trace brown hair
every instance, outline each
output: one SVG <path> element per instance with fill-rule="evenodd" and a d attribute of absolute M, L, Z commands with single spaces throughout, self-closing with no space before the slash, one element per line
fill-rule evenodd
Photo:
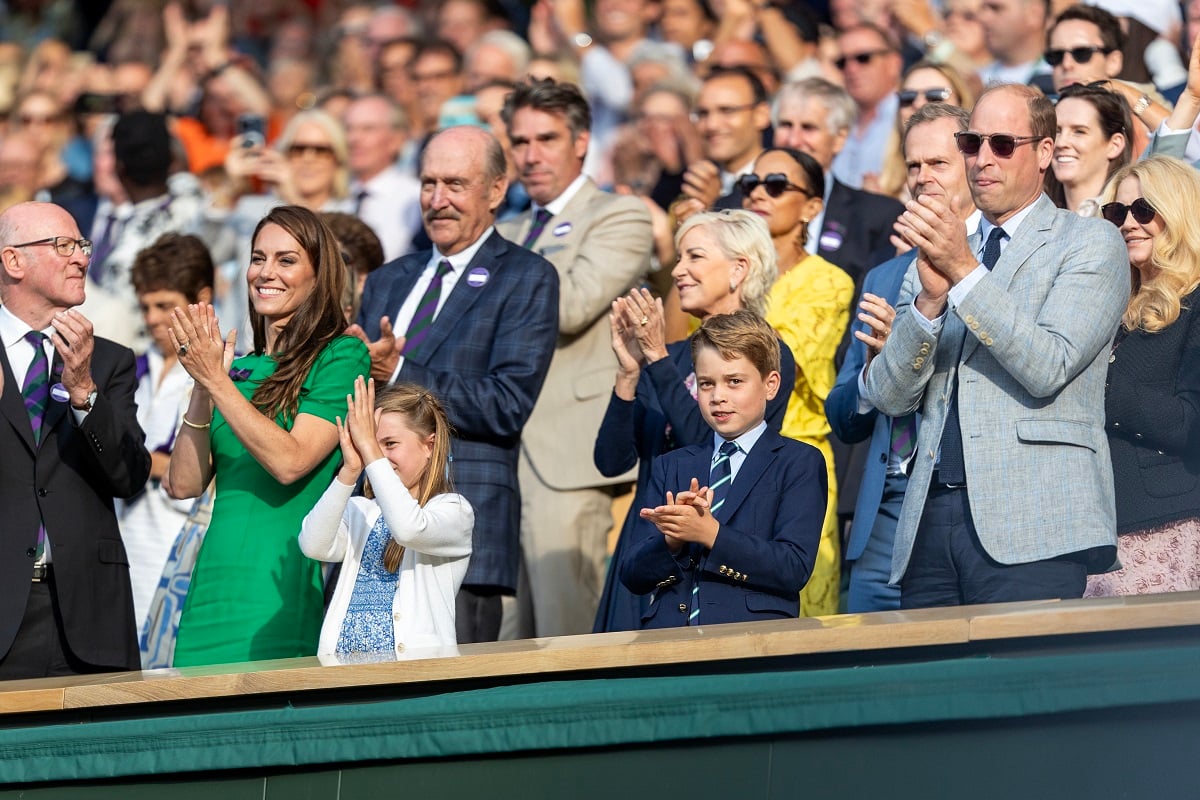
<path fill-rule="evenodd" d="M 189 302 L 197 302 L 201 291 L 206 288 L 213 289 L 215 269 L 210 252 L 201 239 L 195 236 L 168 232 L 159 237 L 155 242 L 137 253 L 131 271 L 131 278 L 135 292 L 139 294 L 157 291 L 176 291 L 184 295 Z"/>
<path fill-rule="evenodd" d="M 408 428 L 421 437 L 434 436 L 433 448 L 428 464 L 419 481 L 417 500 L 422 507 L 435 496 L 453 491 L 449 470 L 452 429 L 444 407 L 435 395 L 423 387 L 415 384 L 401 383 L 385 389 L 376 396 L 376 409 L 382 413 L 397 413 L 403 417 Z M 384 565 L 389 572 L 396 572 L 399 568 L 405 548 L 393 539 L 389 539 L 383 555 Z M 369 498 L 376 496 L 368 481 L 364 481 L 364 495 Z"/>
<path fill-rule="evenodd" d="M 257 224 L 252 239 L 254 243 L 266 224 L 276 224 L 294 238 L 311 262 L 316 281 L 312 293 L 303 301 L 277 339 L 275 355 L 277 366 L 273 374 L 257 387 L 251 399 L 256 408 L 269 417 L 282 416 L 289 424 L 297 413 L 301 388 L 318 356 L 327 345 L 344 331 L 346 324 L 341 302 L 346 280 L 346 271 L 335 237 L 315 213 L 299 206 L 280 206 L 273 209 Z M 266 348 L 266 322 L 251 305 L 249 313 L 254 340 L 254 353 L 263 354 Z"/>
<path fill-rule="evenodd" d="M 701 326 L 691 337 L 692 356 L 694 362 L 701 348 L 706 347 L 714 349 L 727 361 L 742 357 L 750 361 L 764 378 L 772 371 L 779 372 L 781 358 L 778 334 L 762 317 L 752 311 L 741 309 L 730 313 L 711 316 L 705 319 Z"/>

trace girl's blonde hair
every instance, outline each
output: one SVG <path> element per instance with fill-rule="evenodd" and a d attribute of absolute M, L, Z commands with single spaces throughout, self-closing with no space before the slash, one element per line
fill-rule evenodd
<path fill-rule="evenodd" d="M 384 389 L 376 396 L 376 409 L 383 413 L 397 413 L 403 417 L 408 428 L 422 438 L 433 436 L 433 449 L 425 470 L 418 483 L 417 501 L 422 507 L 436 495 L 454 491 L 449 471 L 452 430 L 444 408 L 436 396 L 423 387 L 414 384 L 400 383 Z M 385 568 L 390 572 L 398 571 L 404 552 L 404 547 L 391 538 L 387 544 L 383 557 Z M 364 484 L 364 495 L 370 499 L 376 495 L 367 480 Z"/>
<path fill-rule="evenodd" d="M 1125 179 L 1133 177 L 1139 180 L 1141 194 L 1155 210 L 1164 228 L 1154 239 L 1151 260 L 1156 271 L 1149 277 L 1143 277 L 1137 269 L 1131 267 L 1132 293 L 1122 320 L 1123 327 L 1128 330 L 1161 331 L 1179 318 L 1183 299 L 1200 285 L 1200 222 L 1193 211 L 1200 206 L 1200 175 L 1189 165 L 1173 157 L 1159 155 L 1126 166 L 1114 174 L 1103 194 L 1105 203 L 1113 201 L 1119 186 Z"/>

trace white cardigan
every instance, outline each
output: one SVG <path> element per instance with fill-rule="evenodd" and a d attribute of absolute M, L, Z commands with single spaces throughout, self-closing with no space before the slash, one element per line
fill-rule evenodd
<path fill-rule="evenodd" d="M 352 497 L 353 488 L 335 479 L 303 521 L 299 539 L 300 549 L 311 559 L 343 563 L 341 575 L 320 633 L 319 655 L 334 655 L 360 566 L 360 561 L 368 535 L 382 512 L 393 539 L 405 547 L 392 608 L 396 654 L 415 648 L 452 647 L 456 646 L 455 597 L 468 569 L 475 512 L 468 501 L 458 493 L 437 494 L 422 508 L 403 485 L 389 461 L 382 457 L 365 467 L 376 498 Z"/>

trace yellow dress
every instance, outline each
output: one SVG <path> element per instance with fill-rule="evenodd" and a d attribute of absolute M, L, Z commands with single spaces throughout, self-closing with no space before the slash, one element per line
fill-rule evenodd
<path fill-rule="evenodd" d="M 847 273 L 819 256 L 809 255 L 779 278 L 770 291 L 767 320 L 791 350 L 796 362 L 796 379 L 786 410 L 781 434 L 818 447 L 825 456 L 829 482 L 826 512 L 820 544 L 811 578 L 801 593 L 801 616 L 837 614 L 840 589 L 840 538 L 837 525 L 837 490 L 832 451 L 827 437 L 831 430 L 825 415 L 824 403 L 836 380 L 835 354 L 847 326 L 854 293 L 853 280 Z"/>

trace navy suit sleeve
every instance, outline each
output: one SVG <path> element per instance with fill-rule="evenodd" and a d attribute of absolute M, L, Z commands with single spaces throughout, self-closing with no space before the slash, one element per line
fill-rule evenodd
<path fill-rule="evenodd" d="M 827 471 L 823 455 L 816 448 L 789 439 L 770 472 L 770 490 L 778 496 L 778 507 L 770 530 L 748 530 L 733 522 L 722 525 L 708 559 L 704 563 L 704 572 L 717 574 L 722 564 L 746 575 L 746 588 L 784 595 L 797 594 L 810 578 L 820 540 L 827 502 Z M 735 514 L 735 520 L 746 519 L 742 514 Z"/>
<path fill-rule="evenodd" d="M 558 274 L 548 262 L 539 259 L 524 259 L 520 276 L 513 280 L 508 293 L 498 305 L 473 308 L 474 313 L 493 315 L 492 341 L 472 342 L 468 344 L 488 351 L 486 373 L 481 377 L 473 377 L 458 369 L 453 361 L 422 365 L 411 359 L 405 359 L 398 378 L 428 387 L 444 402 L 457 433 L 462 437 L 484 439 L 518 437 L 533 408 L 547 373 L 558 335 Z M 469 324 L 460 335 L 466 340 L 473 336 Z"/>
<path fill-rule="evenodd" d="M 610 477 L 620 475 L 635 466 L 639 458 L 636 437 L 637 400 L 627 401 L 618 397 L 613 391 L 610 400 L 596 437 L 593 456 L 595 466 L 603 476 Z"/>
<path fill-rule="evenodd" d="M 878 411 L 874 409 L 865 414 L 859 414 L 857 409 L 859 401 L 858 380 L 866 359 L 866 345 L 851 334 L 850 345 L 836 379 L 835 385 L 825 400 L 826 415 L 835 436 L 844 443 L 851 444 L 865 440 L 871 436 Z M 864 292 L 876 293 L 872 284 L 874 273 L 869 273 L 864 285 Z M 857 327 L 856 315 L 852 315 L 851 332 Z"/>
<path fill-rule="evenodd" d="M 89 454 L 96 467 L 94 475 L 102 481 L 114 497 L 129 498 L 143 490 L 150 474 L 151 460 L 144 443 L 145 436 L 137 421 L 134 397 L 137 385 L 135 357 L 130 349 L 108 342 L 97 341 L 96 346 L 112 352 L 104 361 L 112 365 L 107 373 L 95 375 L 102 361 L 94 358 L 93 371 L 98 390 L 96 403 L 79 425 Z"/>

